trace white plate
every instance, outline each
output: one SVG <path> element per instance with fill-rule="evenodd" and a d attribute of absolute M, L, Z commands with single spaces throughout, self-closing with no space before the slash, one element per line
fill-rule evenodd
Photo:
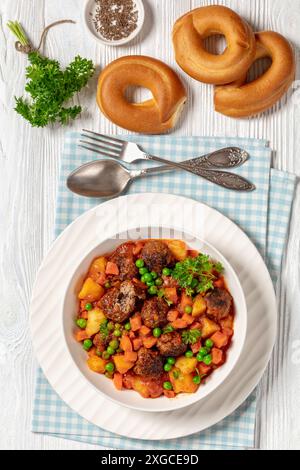
<path fill-rule="evenodd" d="M 92 15 L 94 16 L 97 5 L 95 0 L 86 0 L 85 4 L 83 8 L 83 20 L 87 31 L 92 38 L 98 42 L 104 45 L 109 46 L 121 46 L 126 44 L 132 41 L 140 32 L 143 26 L 145 17 L 145 12 L 143 2 L 142 0 L 135 0 L 135 5 L 138 12 L 138 20 L 136 29 L 132 32 L 129 36 L 119 40 L 108 40 L 101 36 L 96 30 L 92 21 Z"/>
<path fill-rule="evenodd" d="M 275 342 L 277 319 L 275 294 L 267 268 L 257 250 L 245 234 L 232 222 L 220 213 L 203 204 L 182 197 L 163 194 L 143 194 L 120 197 L 102 204 L 84 214 L 73 222 L 56 240 L 41 266 L 33 291 L 31 307 L 31 327 L 34 346 L 38 360 L 49 382 L 64 401 L 84 418 L 106 430 L 132 438 L 157 440 L 177 438 L 198 432 L 213 425 L 234 411 L 247 397 L 256 386 L 268 363 Z M 138 226 L 171 227 L 178 231 L 197 233 L 199 238 L 210 243 L 228 260 L 239 277 L 246 299 L 248 315 L 248 326 L 244 349 L 239 360 L 230 375 L 213 393 L 187 408 L 160 414 L 137 411 L 122 407 L 105 398 L 83 376 L 72 359 L 64 339 L 62 316 L 64 297 L 70 279 L 78 265 L 78 260 L 87 255 L 100 239 L 109 238 L 115 233 L 131 230 L 129 238 L 139 238 L 139 233 L 133 233 Z"/>

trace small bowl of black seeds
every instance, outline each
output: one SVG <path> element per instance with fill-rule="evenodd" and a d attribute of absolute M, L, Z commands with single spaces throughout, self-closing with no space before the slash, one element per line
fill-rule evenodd
<path fill-rule="evenodd" d="M 144 21 L 144 6 L 142 0 L 89 0 L 85 3 L 84 12 L 84 19 L 88 32 L 99 42 L 105 45 L 116 46 L 124 45 L 129 42 L 138 35 L 142 28 Z"/>

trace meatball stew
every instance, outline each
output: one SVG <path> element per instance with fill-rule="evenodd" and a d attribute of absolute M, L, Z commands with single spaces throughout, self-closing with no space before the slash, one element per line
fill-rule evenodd
<path fill-rule="evenodd" d="M 234 332 L 234 305 L 223 276 L 223 268 L 221 264 L 212 260 L 206 255 L 189 249 L 183 240 L 146 240 L 135 242 L 125 242 L 112 253 L 95 259 L 92 263 L 78 295 L 79 301 L 79 310 L 76 320 L 77 330 L 75 334 L 76 339 L 88 353 L 87 365 L 92 371 L 102 374 L 111 379 L 118 390 L 133 389 L 146 398 L 156 398 L 164 395 L 170 399 L 181 393 L 194 393 L 210 374 L 224 363 Z"/>

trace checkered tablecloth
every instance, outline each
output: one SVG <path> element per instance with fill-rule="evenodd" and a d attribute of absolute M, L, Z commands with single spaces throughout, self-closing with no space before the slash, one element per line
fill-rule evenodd
<path fill-rule="evenodd" d="M 239 146 L 248 151 L 251 156 L 249 162 L 235 171 L 248 178 L 257 185 L 257 190 L 252 193 L 240 193 L 225 190 L 186 172 L 176 171 L 137 180 L 130 188 L 129 193 L 160 192 L 186 196 L 205 203 L 220 211 L 239 225 L 248 235 L 265 258 L 275 285 L 279 271 L 288 229 L 296 178 L 289 174 L 270 169 L 271 153 L 266 141 L 251 139 L 227 138 L 178 137 L 168 136 L 158 137 L 126 136 L 125 138 L 140 144 L 148 152 L 177 161 L 201 155 L 226 146 Z M 124 449 L 207 449 L 250 448 L 254 446 L 254 434 L 256 407 L 256 396 L 255 392 L 231 415 L 211 428 L 200 433 L 186 438 L 160 442 L 136 440 L 121 437 L 106 431 L 86 421 L 68 407 L 57 395 L 39 368 L 37 376 L 32 424 L 32 432 L 44 433 L 107 447 Z M 75 168 L 98 157 L 93 154 L 77 147 L 78 133 L 67 133 L 63 154 L 61 160 L 55 232 L 56 236 L 78 216 L 101 202 L 101 200 L 83 198 L 68 191 L 65 185 L 66 176 Z M 142 162 L 138 167 L 144 167 L 152 163 Z"/>

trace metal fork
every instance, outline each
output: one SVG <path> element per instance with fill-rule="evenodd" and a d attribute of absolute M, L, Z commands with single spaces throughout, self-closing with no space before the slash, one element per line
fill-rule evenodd
<path fill-rule="evenodd" d="M 224 168 L 224 163 L 226 168 L 231 168 L 242 165 L 249 157 L 246 151 L 233 147 L 221 150 L 205 156 L 179 163 L 164 159 L 147 153 L 142 151 L 137 144 L 83 129 L 82 137 L 86 137 L 89 141 L 81 140 L 79 146 L 94 152 L 102 156 L 108 157 L 120 160 L 124 162 L 131 163 L 140 160 L 146 160 L 157 161 L 166 164 L 171 167 L 187 171 L 228 189 L 243 191 L 252 191 L 256 188 L 252 183 L 237 174 L 216 170 L 214 168 Z M 219 158 L 221 154 L 224 158 Z M 214 154 L 215 158 L 211 158 Z"/>

